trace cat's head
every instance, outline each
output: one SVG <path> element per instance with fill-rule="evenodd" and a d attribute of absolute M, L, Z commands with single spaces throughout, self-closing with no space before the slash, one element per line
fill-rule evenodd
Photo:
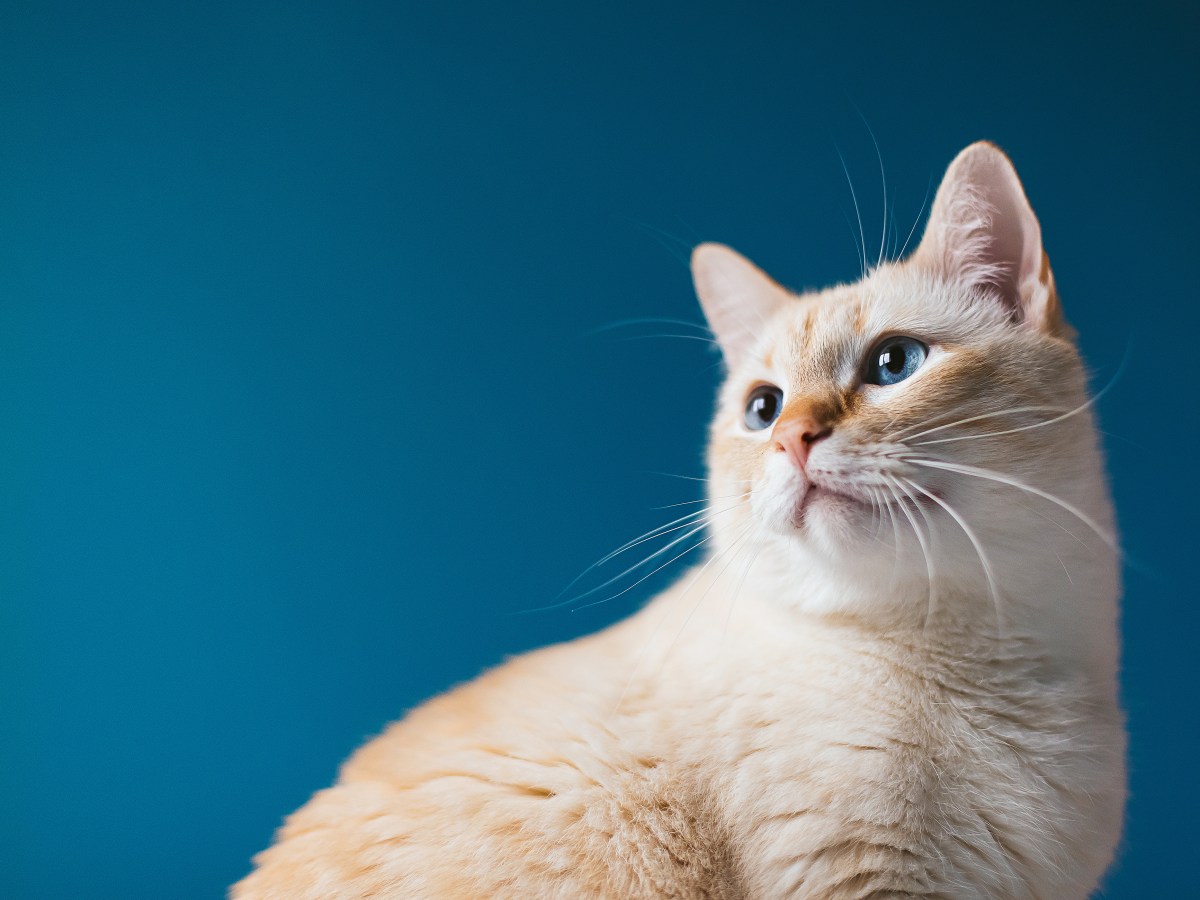
<path fill-rule="evenodd" d="M 947 614 L 1020 629 L 1039 611 L 1030 595 L 1051 585 L 1069 594 L 1115 590 L 1111 550 L 1106 544 L 1112 525 L 1080 359 L 1061 310 L 1037 221 L 1008 157 L 990 143 L 976 143 L 953 160 L 938 191 L 921 244 L 906 261 L 881 265 L 857 283 L 813 293 L 792 294 L 731 249 L 711 243 L 699 246 L 692 257 L 696 289 L 729 368 L 712 428 L 709 453 L 710 504 L 719 551 L 752 559 L 755 576 L 766 579 L 784 602 L 819 610 L 925 618 Z"/>

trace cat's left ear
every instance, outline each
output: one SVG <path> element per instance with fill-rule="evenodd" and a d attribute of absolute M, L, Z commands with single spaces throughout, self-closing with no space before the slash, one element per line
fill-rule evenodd
<path fill-rule="evenodd" d="M 747 259 L 728 247 L 715 243 L 704 243 L 693 249 L 691 267 L 696 291 L 709 324 L 719 343 L 727 363 L 731 368 L 737 365 L 751 349 L 774 312 L 792 296 L 786 290 Z"/>
<path fill-rule="evenodd" d="M 1043 249 L 1040 227 L 1009 157 L 993 144 L 981 141 L 966 147 L 950 165 L 937 192 L 921 244 L 913 254 L 913 264 L 933 270 L 942 277 L 985 290 L 1005 305 L 1017 321 L 1044 332 L 1069 338 L 1071 331 L 1063 320 L 1048 259 Z"/>

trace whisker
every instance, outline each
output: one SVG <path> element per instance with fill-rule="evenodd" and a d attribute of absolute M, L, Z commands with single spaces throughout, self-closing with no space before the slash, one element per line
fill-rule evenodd
<path fill-rule="evenodd" d="M 1038 405 L 993 411 L 948 423 L 913 434 L 904 435 L 905 430 L 922 427 L 937 420 L 943 416 L 934 416 L 924 422 L 904 428 L 888 436 L 886 440 L 911 441 L 942 430 L 994 417 L 1029 412 L 1050 412 L 1062 414 L 1055 419 L 989 435 L 980 435 L 979 437 L 994 436 L 1051 424 L 1074 415 L 1099 401 L 1117 382 L 1126 369 L 1132 349 L 1128 346 L 1117 369 L 1107 383 L 1086 403 L 1074 410 L 1067 410 L 1059 406 Z M 936 443 L 941 441 L 927 441 L 918 443 L 929 444 Z M 964 438 L 955 437 L 943 440 L 959 440 Z"/>
<path fill-rule="evenodd" d="M 731 499 L 737 497 L 742 497 L 748 499 L 755 492 L 752 491 L 718 497 L 703 498 L 694 500 L 683 501 L 676 503 L 668 504 L 661 506 L 651 507 L 651 510 L 656 511 L 682 506 L 689 505 L 701 504 L 719 500 Z"/>
<path fill-rule="evenodd" d="M 882 511 L 880 507 L 880 501 L 878 496 L 871 486 L 864 484 L 863 489 L 868 495 L 872 510 L 872 531 L 873 537 L 877 542 L 879 539 L 879 534 L 882 524 Z"/>
<path fill-rule="evenodd" d="M 884 543 L 881 533 L 884 520 L 884 510 L 886 503 L 878 489 L 874 486 L 864 485 L 864 489 L 868 494 L 872 509 L 873 524 L 872 528 L 874 541 L 880 544 Z"/>
<path fill-rule="evenodd" d="M 712 334 L 711 330 L 708 326 L 683 319 L 663 317 L 636 317 L 617 321 L 593 329 L 589 334 L 595 335 L 620 328 L 643 324 L 671 324 L 689 327 Z"/>
<path fill-rule="evenodd" d="M 898 259 L 902 258 L 927 206 L 932 188 L 932 176 L 927 183 L 927 189 L 921 207 L 905 240 L 904 243 L 896 257 Z"/>
<path fill-rule="evenodd" d="M 708 484 L 710 479 L 704 477 L 700 477 L 652 470 L 645 470 L 642 474 L 649 474 L 686 480 Z M 732 479 L 732 484 L 752 484 L 754 479 Z"/>
<path fill-rule="evenodd" d="M 926 563 L 928 586 L 928 598 L 925 624 L 927 628 L 936 610 L 937 604 L 936 584 L 932 561 L 932 556 L 924 535 L 914 518 L 896 492 L 897 488 L 908 497 L 919 510 L 920 506 L 894 477 L 884 475 L 892 487 L 893 496 L 897 498 L 899 508 L 909 522 L 916 537 Z"/>
<path fill-rule="evenodd" d="M 859 245 L 859 236 L 855 231 L 855 227 L 846 212 L 842 210 L 842 216 L 852 237 L 856 252 L 856 261 L 862 265 L 865 258 L 865 250 Z"/>
<path fill-rule="evenodd" d="M 996 621 L 998 636 L 1003 636 L 1004 628 L 1002 620 L 1001 603 L 993 569 L 990 562 L 973 530 L 969 527 L 964 518 L 947 503 L 911 479 L 904 479 L 910 486 L 932 500 L 945 510 L 957 523 L 966 535 L 973 546 L 979 558 L 988 583 L 996 617 Z"/>
<path fill-rule="evenodd" d="M 712 580 L 692 606 L 667 648 L 660 663 L 660 672 L 671 652 L 694 615 L 713 588 L 730 566 L 738 558 L 738 552 L 733 552 L 725 564 Z M 752 532 L 753 520 L 747 525 L 725 551 L 718 555 L 715 559 L 725 555 L 738 548 L 749 538 Z M 688 589 L 697 582 L 699 576 L 689 584 Z"/>
<path fill-rule="evenodd" d="M 671 607 L 664 607 L 644 645 L 639 653 L 624 687 L 613 709 L 613 713 L 619 710 L 628 692 L 640 670 L 651 645 L 669 616 Z M 751 520 L 746 523 L 736 536 L 734 541 L 727 550 L 710 557 L 701 567 L 689 582 L 680 596 L 681 601 L 686 596 L 708 568 L 736 545 L 739 539 L 751 530 L 754 524 Z"/>
<path fill-rule="evenodd" d="M 681 527 L 695 526 L 689 531 L 680 537 L 673 540 L 661 548 L 655 551 L 645 558 L 617 575 L 586 591 L 581 594 L 575 595 L 563 601 L 545 606 L 518 611 L 523 614 L 549 611 L 561 608 L 599 591 L 638 569 L 679 544 L 704 530 L 706 522 L 697 525 L 693 522 Z M 595 568 L 595 563 L 588 571 Z"/>
<path fill-rule="evenodd" d="M 1056 526 L 1078 543 L 1082 547 L 1089 549 L 1087 544 L 1077 535 L 1072 531 L 1052 517 L 1034 508 L 1027 503 L 1020 503 L 1021 506 L 1046 521 Z"/>
<path fill-rule="evenodd" d="M 954 421 L 913 434 L 904 435 L 905 427 L 899 431 L 887 436 L 886 440 L 893 441 L 913 441 L 918 438 L 949 428 L 1000 416 L 1018 414 L 1028 412 L 1053 412 L 1060 413 L 1064 412 L 1062 407 L 1038 405 L 993 411 Z M 932 421 L 936 421 L 943 416 L 935 416 L 923 422 L 907 428 L 920 428 Z"/>
<path fill-rule="evenodd" d="M 721 633 L 721 647 L 723 648 L 726 637 L 728 633 L 733 611 L 744 585 L 749 572 L 766 545 L 761 543 L 748 560 L 742 571 L 738 584 L 727 610 Z"/>
<path fill-rule="evenodd" d="M 620 338 L 617 340 L 624 342 L 669 338 L 673 338 L 703 342 L 718 348 L 720 347 L 719 342 L 714 339 L 698 335 L 681 334 L 671 333 L 660 333 L 662 334 L 639 335 Z"/>
<path fill-rule="evenodd" d="M 593 601 L 574 608 L 570 611 L 575 612 L 608 602 L 621 596 L 632 590 L 649 578 L 682 557 L 694 551 L 713 539 L 714 535 L 710 534 L 646 574 L 630 585 L 618 592 L 602 599 Z M 671 546 L 703 529 L 703 526 L 675 542 Z M 598 589 L 594 589 L 574 599 L 580 599 Z"/>
<path fill-rule="evenodd" d="M 934 532 L 934 524 L 931 519 L 924 506 L 910 493 L 905 489 L 905 496 L 909 498 L 924 524 L 930 547 L 930 557 L 931 561 L 936 562 L 937 557 L 933 550 Z M 931 610 L 927 607 L 926 629 L 928 628 L 929 618 L 936 609 Z"/>
<path fill-rule="evenodd" d="M 1040 489 L 995 472 L 967 465 L 907 456 L 901 456 L 905 461 L 918 465 L 969 475 L 1007 485 L 1031 493 L 1059 506 L 1076 517 L 1095 533 L 1115 552 L 1120 553 L 1114 538 L 1103 529 L 1089 516 L 1070 503 Z"/>
<path fill-rule="evenodd" d="M 695 523 L 707 513 L 708 509 L 699 509 L 687 513 L 626 542 L 596 561 L 573 580 L 572 584 L 588 572 L 595 568 L 604 564 L 616 556 L 649 539 L 663 535 Z M 567 591 L 571 585 L 567 585 L 558 596 Z"/>
<path fill-rule="evenodd" d="M 670 527 L 662 526 L 643 536 L 625 544 L 600 559 L 593 567 L 597 567 L 605 564 L 617 556 L 648 541 L 682 529 L 698 523 L 707 524 L 714 520 L 717 516 L 737 508 L 743 504 L 739 503 L 716 511 L 711 511 L 706 508 L 693 511 L 680 518 L 692 520 L 680 525 Z"/>
<path fill-rule="evenodd" d="M 893 532 L 894 558 L 892 577 L 894 581 L 899 566 L 900 558 L 900 545 L 899 530 L 893 509 L 891 503 L 884 503 Z M 892 498 L 898 504 L 901 502 L 894 489 L 891 485 L 885 483 L 880 486 L 885 487 Z"/>
<path fill-rule="evenodd" d="M 577 575 L 554 597 L 556 601 L 588 574 L 623 553 L 639 545 L 674 532 L 699 525 L 686 535 L 669 543 L 630 568 L 586 592 L 559 603 L 554 602 L 547 606 L 518 611 L 522 614 L 552 610 L 567 605 L 601 589 L 650 561 L 708 525 L 719 515 L 737 509 L 747 501 L 739 503 L 722 510 L 710 512 L 707 508 L 693 511 L 624 544 L 599 559 Z"/>
<path fill-rule="evenodd" d="M 686 240 L 661 228 L 640 220 L 628 218 L 629 223 L 650 233 L 657 243 L 675 258 L 686 270 L 689 266 L 689 257 L 692 246 L 692 242 Z"/>
<path fill-rule="evenodd" d="M 977 435 L 954 436 L 926 441 L 913 441 L 914 438 L 922 435 L 913 435 L 905 440 L 919 446 L 973 439 L 979 439 L 1000 436 L 1038 428 L 1058 423 L 1074 416 L 1094 405 L 1113 387 L 1124 368 L 1128 356 L 1128 352 L 1117 371 L 1104 387 L 1084 403 L 1074 409 L 1048 420 L 1001 431 Z M 969 419 L 955 424 L 963 424 L 974 420 Z"/>
<path fill-rule="evenodd" d="M 1061 557 L 1057 551 L 1052 551 L 1059 562 L 1065 573 L 1069 583 L 1074 587 L 1074 583 L 1070 573 Z"/>
<path fill-rule="evenodd" d="M 887 257 L 889 263 L 898 259 L 896 251 L 899 244 L 899 226 L 896 217 L 895 204 L 889 212 L 889 220 L 891 228 L 891 233 Z"/>
<path fill-rule="evenodd" d="M 849 187 L 857 219 L 862 253 L 861 261 L 862 265 L 861 275 L 865 278 L 868 273 L 868 266 L 866 254 L 865 234 L 863 227 L 860 210 L 857 201 L 856 193 L 853 186 L 844 157 L 835 142 L 835 150 L 836 150 Z"/>
<path fill-rule="evenodd" d="M 886 175 L 879 146 L 874 133 L 862 112 L 855 107 L 871 138 L 875 150 L 880 171 L 882 187 L 883 222 L 880 245 L 876 268 L 882 265 L 887 238 L 888 206 Z"/>

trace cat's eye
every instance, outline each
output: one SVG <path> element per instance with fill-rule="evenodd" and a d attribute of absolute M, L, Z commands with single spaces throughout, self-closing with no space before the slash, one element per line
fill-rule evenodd
<path fill-rule="evenodd" d="M 747 427 L 754 431 L 762 430 L 770 426 L 778 417 L 781 411 L 783 403 L 783 391 L 777 387 L 767 384 L 761 384 L 753 389 L 748 396 L 745 411 L 744 420 Z"/>
<path fill-rule="evenodd" d="M 898 336 L 884 339 L 869 353 L 864 379 L 865 383 L 883 386 L 893 385 L 908 378 L 918 370 L 928 356 L 928 349 L 925 344 L 911 337 Z"/>

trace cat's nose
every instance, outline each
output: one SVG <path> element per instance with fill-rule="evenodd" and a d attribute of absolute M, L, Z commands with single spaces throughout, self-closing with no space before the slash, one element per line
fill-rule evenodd
<path fill-rule="evenodd" d="M 797 416 L 779 420 L 772 434 L 775 452 L 784 452 L 802 472 L 806 471 L 807 460 L 813 446 L 820 440 L 831 434 L 832 428 L 821 423 L 811 416 Z"/>

